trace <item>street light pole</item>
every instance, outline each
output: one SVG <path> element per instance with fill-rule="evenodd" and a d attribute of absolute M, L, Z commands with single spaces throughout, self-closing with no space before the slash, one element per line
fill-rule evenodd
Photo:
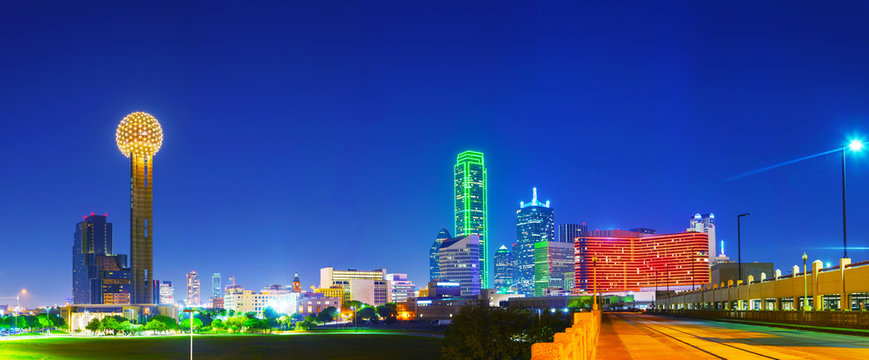
<path fill-rule="evenodd" d="M 596 255 L 594 255 L 592 261 L 593 259 L 593 275 L 594 279 L 593 294 L 593 305 L 592 310 L 598 310 L 597 295 L 597 291 L 596 270 L 596 263 L 597 259 Z"/>
<path fill-rule="evenodd" d="M 806 253 L 804 252 L 802 256 L 803 264 L 804 264 L 803 268 L 804 272 L 803 271 L 804 285 L 804 290 L 803 305 L 802 310 L 805 311 L 808 306 L 807 297 L 807 271 L 806 266 L 807 258 L 808 258 Z"/>
<path fill-rule="evenodd" d="M 857 139 L 853 139 L 847 146 L 842 148 L 842 199 L 843 221 L 843 258 L 848 258 L 847 251 L 847 231 L 846 208 L 846 153 L 849 149 L 854 152 L 858 152 L 862 150 L 864 146 L 863 142 Z"/>
<path fill-rule="evenodd" d="M 750 215 L 750 213 L 743 213 L 745 214 L 740 214 L 737 216 L 738 220 L 738 245 L 737 243 L 738 251 L 738 280 L 742 280 L 742 274 L 741 251 L 741 219 L 742 217 Z"/>
<path fill-rule="evenodd" d="M 190 323 L 190 360 L 193 360 L 193 316 L 196 311 L 195 309 L 186 309 L 182 311 L 185 312 L 189 313 L 189 317 L 188 319 Z"/>

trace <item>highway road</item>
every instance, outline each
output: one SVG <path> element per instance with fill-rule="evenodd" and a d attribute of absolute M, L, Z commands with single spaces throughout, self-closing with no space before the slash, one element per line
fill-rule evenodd
<path fill-rule="evenodd" d="M 598 359 L 612 360 L 631 359 L 835 359 L 869 359 L 869 337 L 843 335 L 725 322 L 669 318 L 636 313 L 606 313 L 603 319 L 597 355 Z"/>

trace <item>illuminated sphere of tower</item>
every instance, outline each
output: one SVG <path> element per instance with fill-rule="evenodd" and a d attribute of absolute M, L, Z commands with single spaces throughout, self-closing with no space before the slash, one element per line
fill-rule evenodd
<path fill-rule="evenodd" d="M 141 112 L 135 112 L 125 116 L 118 126 L 116 133 L 116 141 L 119 149 L 127 158 L 132 155 L 141 156 L 152 156 L 158 152 L 162 144 L 163 138 L 162 128 L 156 118 L 147 113 Z"/>

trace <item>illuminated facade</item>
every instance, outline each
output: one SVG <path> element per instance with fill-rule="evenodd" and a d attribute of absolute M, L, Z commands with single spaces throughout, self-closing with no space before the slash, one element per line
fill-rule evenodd
<path fill-rule="evenodd" d="M 430 277 L 429 281 L 433 281 L 440 278 L 439 261 L 439 252 L 440 246 L 444 240 L 451 238 L 453 237 L 446 228 L 442 228 L 438 234 L 430 249 Z"/>
<path fill-rule="evenodd" d="M 706 233 L 690 232 L 671 234 L 647 235 L 629 231 L 617 230 L 592 231 L 574 243 L 576 256 L 575 272 L 576 292 L 591 292 L 596 288 L 598 292 L 617 291 L 635 291 L 652 288 L 690 288 L 692 284 L 699 285 L 709 283 L 710 277 L 707 252 L 708 246 L 708 237 Z M 596 270 L 596 287 L 594 282 Z M 593 260 L 596 256 L 596 266 Z"/>
<path fill-rule="evenodd" d="M 534 296 L 546 296 L 551 294 L 564 293 L 568 288 L 564 280 L 565 273 L 571 271 L 574 266 L 574 245 L 571 243 L 551 241 L 541 241 L 534 244 Z"/>
<path fill-rule="evenodd" d="M 508 291 L 513 282 L 513 261 L 510 250 L 506 246 L 502 245 L 496 252 L 494 256 L 494 287 L 500 291 Z"/>
<path fill-rule="evenodd" d="M 514 280 L 519 293 L 529 296 L 534 295 L 534 245 L 540 241 L 555 241 L 554 209 L 550 207 L 549 201 L 539 202 L 537 196 L 537 189 L 533 188 L 532 201 L 528 203 L 520 202 L 520 208 L 516 210 L 517 242 L 514 248 L 513 257 L 515 264 L 515 276 Z"/>
<path fill-rule="evenodd" d="M 320 269 L 320 288 L 326 289 L 337 286 L 343 288 L 345 292 L 344 299 L 355 300 L 371 305 L 380 305 L 386 303 L 388 299 L 388 292 L 385 269 L 378 269 L 370 271 L 360 271 L 355 269 L 341 270 L 336 270 L 332 267 L 328 267 Z"/>
<path fill-rule="evenodd" d="M 153 157 L 160 149 L 163 139 L 162 129 L 158 121 L 152 115 L 142 112 L 135 112 L 124 117 L 118 126 L 116 133 L 116 142 L 120 151 L 130 159 L 130 247 L 132 294 L 134 304 L 154 304 L 157 300 L 153 299 L 153 213 Z"/>
<path fill-rule="evenodd" d="M 259 292 L 239 288 L 235 288 L 225 294 L 223 298 L 223 308 L 229 310 L 233 310 L 237 313 L 244 314 L 250 312 L 254 312 L 258 316 L 262 316 L 264 309 L 271 307 L 277 312 L 283 314 L 292 314 L 298 305 L 300 294 L 289 291 L 273 291 L 263 290 Z"/>
<path fill-rule="evenodd" d="M 194 270 L 186 274 L 187 295 L 187 299 L 186 306 L 197 306 L 201 304 L 201 300 L 200 291 L 201 289 L 199 277 L 196 271 Z"/>
<path fill-rule="evenodd" d="M 439 264 L 442 280 L 449 282 L 456 282 L 460 284 L 461 292 L 461 296 L 475 296 L 480 294 L 481 286 L 479 272 L 480 272 L 479 251 L 479 239 L 477 234 L 445 240 L 441 245 L 439 257 Z"/>
<path fill-rule="evenodd" d="M 479 238 L 479 270 L 480 282 L 484 288 L 489 286 L 489 276 L 488 263 L 489 255 L 488 246 L 487 171 L 485 166 L 483 153 L 472 151 L 466 151 L 459 154 L 454 169 L 455 211 L 455 237 L 475 235 Z"/>
<path fill-rule="evenodd" d="M 175 302 L 174 297 L 174 288 L 171 281 L 161 281 L 159 287 L 159 304 L 164 305 L 174 305 Z"/>
<path fill-rule="evenodd" d="M 417 288 L 412 281 L 408 280 L 407 274 L 387 274 L 386 278 L 388 283 L 388 297 L 387 302 L 402 302 L 406 301 L 410 298 L 416 297 Z"/>

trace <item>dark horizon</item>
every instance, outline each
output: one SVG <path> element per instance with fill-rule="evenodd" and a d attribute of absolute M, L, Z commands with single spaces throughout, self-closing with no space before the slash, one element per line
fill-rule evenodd
<path fill-rule="evenodd" d="M 61 304 L 71 293 L 71 254 L 75 224 L 90 213 L 107 214 L 114 227 L 114 253 L 129 254 L 129 162 L 114 144 L 117 124 L 127 114 L 140 110 L 154 115 L 164 128 L 164 144 L 154 159 L 154 279 L 173 281 L 177 300 L 184 299 L 184 273 L 196 269 L 205 284 L 216 271 L 255 291 L 274 283 L 289 284 L 297 271 L 305 289 L 318 282 L 320 267 L 375 269 L 406 274 L 420 288 L 428 280 L 428 250 L 442 226 L 454 233 L 452 167 L 459 151 L 483 151 L 489 176 L 489 254 L 515 241 L 515 211 L 536 186 L 541 200 L 551 200 L 556 224 L 585 222 L 593 229 L 651 228 L 663 233 L 684 231 L 694 213 L 716 213 L 717 233 L 732 260 L 736 255 L 736 214 L 751 212 L 742 222 L 742 261 L 772 262 L 787 275 L 803 254 L 836 264 L 842 252 L 841 153 L 832 153 L 729 181 L 740 174 L 844 146 L 853 136 L 869 139 L 869 77 L 865 2 L 838 2 L 819 9 L 809 2 L 724 4 L 455 4 L 276 4 L 277 8 L 220 4 L 186 5 L 165 2 L 146 8 L 130 3 L 111 8 L 62 3 L 48 7 L 24 3 L 8 4 L 13 17 L 0 24 L 10 56 L 0 58 L 3 120 L 0 195 L 4 260 L 0 266 L 0 297 L 12 296 L 23 287 L 30 293 L 27 306 Z M 848 157 L 848 245 L 853 262 L 869 260 L 869 158 L 865 153 Z"/>

